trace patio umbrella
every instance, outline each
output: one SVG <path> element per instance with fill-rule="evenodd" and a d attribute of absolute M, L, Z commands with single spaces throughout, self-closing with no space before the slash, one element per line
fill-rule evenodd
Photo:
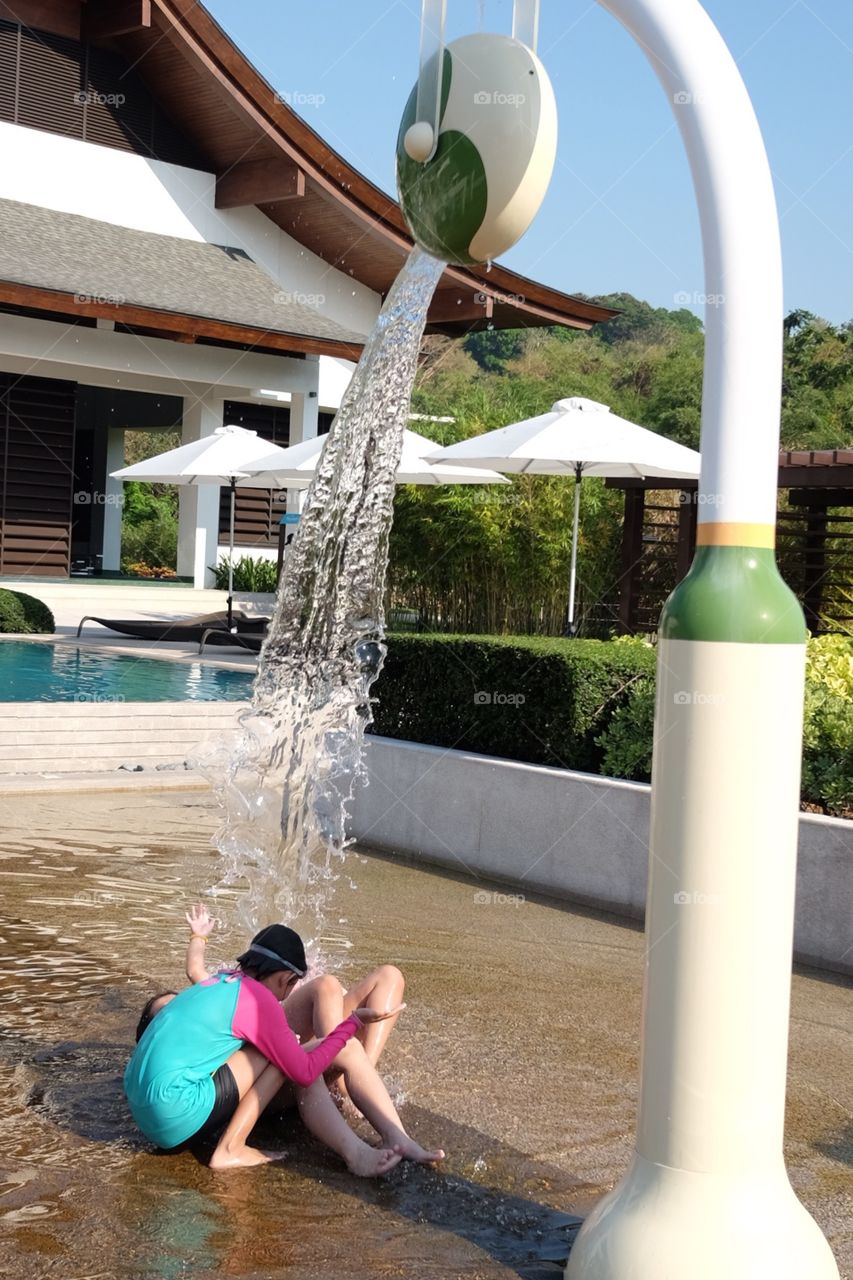
<path fill-rule="evenodd" d="M 436 443 L 410 430 L 405 429 L 401 456 L 396 475 L 396 484 L 436 485 L 441 484 L 508 484 L 507 480 L 495 471 L 472 466 L 462 466 L 438 464 L 426 461 L 424 457 L 436 449 Z M 326 439 L 325 435 L 296 444 L 254 464 L 251 477 L 240 481 L 241 487 L 280 488 L 308 487 L 316 468 Z"/>
<path fill-rule="evenodd" d="M 575 396 L 555 403 L 550 412 L 483 434 L 428 454 L 429 460 L 439 465 L 487 467 L 507 474 L 572 475 L 576 481 L 574 505 L 568 613 L 568 630 L 573 633 L 581 482 L 585 476 L 622 478 L 643 477 L 698 478 L 700 466 L 700 454 L 612 413 L 607 405 Z"/>
<path fill-rule="evenodd" d="M 235 493 L 238 481 L 241 485 L 259 457 L 271 459 L 285 452 L 253 432 L 235 425 L 226 425 L 216 428 L 210 435 L 111 473 L 114 478 L 180 485 L 211 484 L 230 487 L 230 523 L 227 624 L 231 630 L 233 607 L 233 569 L 235 525 Z"/>

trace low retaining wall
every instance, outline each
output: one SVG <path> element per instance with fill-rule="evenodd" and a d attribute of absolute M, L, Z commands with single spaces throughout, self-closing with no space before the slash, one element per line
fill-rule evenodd
<path fill-rule="evenodd" d="M 645 785 L 371 736 L 366 750 L 370 786 L 357 789 L 352 808 L 351 834 L 363 844 L 499 880 L 642 919 L 645 907 L 650 788 Z M 800 823 L 795 955 L 803 962 L 845 973 L 853 973 L 853 822 L 803 814 Z"/>
<path fill-rule="evenodd" d="M 248 704 L 225 700 L 205 702 L 39 703 L 0 703 L 0 776 L 74 773 L 115 770 L 124 765 L 131 769 L 181 768 L 187 758 L 205 738 L 235 731 L 238 715 Z"/>

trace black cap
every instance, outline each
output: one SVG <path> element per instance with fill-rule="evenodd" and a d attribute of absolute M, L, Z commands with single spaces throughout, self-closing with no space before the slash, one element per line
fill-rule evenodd
<path fill-rule="evenodd" d="M 237 962 L 242 966 L 249 965 L 264 972 L 265 976 L 281 970 L 288 970 L 303 978 L 307 970 L 307 962 L 303 942 L 299 935 L 292 929 L 282 924 L 273 924 L 261 930 L 253 939 L 247 951 L 238 957 Z"/>

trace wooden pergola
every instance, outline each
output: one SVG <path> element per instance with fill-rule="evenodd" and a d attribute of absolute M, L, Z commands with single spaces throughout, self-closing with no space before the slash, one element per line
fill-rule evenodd
<path fill-rule="evenodd" d="M 780 452 L 777 559 L 784 578 L 801 601 L 810 630 L 816 633 L 850 628 L 853 623 L 853 449 Z M 619 578 L 605 599 L 590 607 L 589 620 L 595 628 L 608 624 L 624 634 L 655 632 L 666 597 L 689 570 L 696 546 L 697 484 L 689 480 L 639 479 L 606 481 L 608 487 L 624 490 L 625 507 Z"/>

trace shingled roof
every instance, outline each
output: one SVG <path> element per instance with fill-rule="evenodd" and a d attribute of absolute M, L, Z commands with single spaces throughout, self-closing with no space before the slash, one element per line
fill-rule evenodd
<path fill-rule="evenodd" d="M 269 334 L 309 336 L 333 344 L 362 344 L 365 335 L 346 329 L 308 304 L 298 292 L 284 289 L 239 248 L 140 231 L 77 215 L 8 200 L 0 200 L 0 280 L 68 294 L 69 311 L 89 303 L 135 307 L 259 330 Z"/>

